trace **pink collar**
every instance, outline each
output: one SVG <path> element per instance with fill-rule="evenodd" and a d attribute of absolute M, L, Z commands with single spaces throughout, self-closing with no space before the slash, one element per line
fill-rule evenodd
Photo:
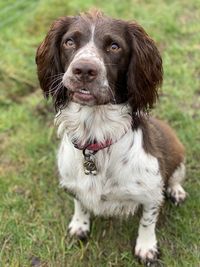
<path fill-rule="evenodd" d="M 72 142 L 75 148 L 76 148 L 83 151 L 88 150 L 95 153 L 98 152 L 98 151 L 111 146 L 113 144 L 117 142 L 122 138 L 124 137 L 124 135 L 129 131 L 127 130 L 118 140 L 114 141 L 113 141 L 110 139 L 106 140 L 103 144 L 102 142 L 86 143 L 85 145 L 81 145 L 81 143 L 73 142 Z"/>
<path fill-rule="evenodd" d="M 84 146 L 80 144 L 76 143 L 73 142 L 74 147 L 80 150 L 86 150 L 86 149 L 94 152 L 98 152 L 98 151 L 108 147 L 112 145 L 113 144 L 112 140 L 107 140 L 103 143 L 98 143 L 98 142 L 86 144 Z"/>

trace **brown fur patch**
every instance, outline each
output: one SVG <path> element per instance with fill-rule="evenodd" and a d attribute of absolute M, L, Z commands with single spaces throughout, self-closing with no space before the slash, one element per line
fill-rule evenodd
<path fill-rule="evenodd" d="M 176 169 L 184 160 L 185 154 L 183 146 L 177 137 L 175 133 L 168 124 L 158 119 L 150 117 L 150 118 L 143 119 L 141 123 L 141 127 L 143 132 L 143 146 L 146 152 L 154 156 L 158 159 L 162 175 L 166 181 L 168 180 Z"/>

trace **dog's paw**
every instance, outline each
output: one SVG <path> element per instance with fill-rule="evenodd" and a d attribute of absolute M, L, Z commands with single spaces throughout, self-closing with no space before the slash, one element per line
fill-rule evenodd
<path fill-rule="evenodd" d="M 171 200 L 176 206 L 181 204 L 181 203 L 185 201 L 187 194 L 183 188 L 180 184 L 178 184 L 171 187 L 168 187 L 167 190 L 167 197 L 171 199 Z"/>
<path fill-rule="evenodd" d="M 87 219 L 81 219 L 74 216 L 73 217 L 68 227 L 68 230 L 71 237 L 73 236 L 80 240 L 84 241 L 88 239 L 90 228 L 90 221 Z"/>
<path fill-rule="evenodd" d="M 139 262 L 147 266 L 155 266 L 159 257 L 160 252 L 159 251 L 156 244 L 151 245 L 153 244 L 143 243 L 137 242 L 137 244 L 135 248 L 135 255 Z"/>

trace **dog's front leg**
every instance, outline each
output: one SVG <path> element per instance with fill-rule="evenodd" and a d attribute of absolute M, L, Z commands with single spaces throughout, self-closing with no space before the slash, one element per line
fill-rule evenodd
<path fill-rule="evenodd" d="M 140 262 L 145 263 L 149 267 L 151 263 L 157 259 L 158 255 L 157 242 L 155 232 L 155 228 L 159 211 L 159 207 L 161 207 L 157 204 L 151 205 L 144 205 L 143 208 L 143 215 L 140 221 L 139 230 L 137 239 L 136 243 L 135 252 L 136 257 L 138 257 Z"/>
<path fill-rule="evenodd" d="M 80 202 L 79 200 L 74 199 L 74 214 L 68 228 L 69 230 L 69 234 L 72 236 L 74 236 L 81 240 L 83 240 L 87 239 L 90 229 L 90 215 L 88 211 L 84 209 L 84 208 Z"/>

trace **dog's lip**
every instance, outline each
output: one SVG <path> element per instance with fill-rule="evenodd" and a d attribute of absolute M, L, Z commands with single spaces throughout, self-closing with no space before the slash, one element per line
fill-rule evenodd
<path fill-rule="evenodd" d="M 85 88 L 81 88 L 83 89 L 75 90 L 77 91 L 73 92 L 73 99 L 77 99 L 83 101 L 91 101 L 95 99 L 94 95 L 92 95 L 90 91 Z"/>

